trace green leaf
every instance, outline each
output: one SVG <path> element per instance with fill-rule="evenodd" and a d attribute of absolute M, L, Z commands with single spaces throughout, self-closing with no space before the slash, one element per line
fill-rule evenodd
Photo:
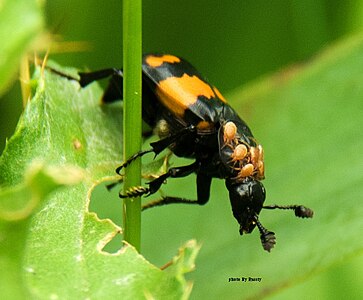
<path fill-rule="evenodd" d="M 79 182 L 82 177 L 82 173 L 78 169 L 70 167 L 46 167 L 39 162 L 35 162 L 30 166 L 25 175 L 25 181 L 13 187 L 9 187 L 0 189 L 0 233 L 1 237 L 0 260 L 0 269 L 4 271 L 0 276 L 0 289 L 2 298 L 7 299 L 23 299 L 25 294 L 24 287 L 20 282 L 22 281 L 20 272 L 22 267 L 21 263 L 23 251 L 23 241 L 26 236 L 27 224 L 26 220 L 46 198 L 52 191 L 61 186 Z"/>
<path fill-rule="evenodd" d="M 0 96 L 8 86 L 11 81 L 15 79 L 15 74 L 19 67 L 19 63 L 26 52 L 33 46 L 35 41 L 39 36 L 43 27 L 43 18 L 41 8 L 41 1 L 31 0 L 2 0 L 0 3 L 0 58 Z"/>
<path fill-rule="evenodd" d="M 98 102 L 103 91 L 95 84 L 82 90 L 78 83 L 45 71 L 44 75 L 38 72 L 35 77 L 37 81 L 35 96 L 28 104 L 20 120 L 14 136 L 7 142 L 5 150 L 0 159 L 0 183 L 2 187 L 0 191 L 0 235 L 1 239 L 0 260 L 0 298 L 9 299 L 55 298 L 66 299 L 95 298 L 122 299 L 141 299 L 147 297 L 166 298 L 170 295 L 176 299 L 186 297 L 190 292 L 190 284 L 185 281 L 183 274 L 190 270 L 199 247 L 193 242 L 187 243 L 178 257 L 188 256 L 185 261 L 175 258 L 175 264 L 180 266 L 165 273 L 144 259 L 132 246 L 120 244 L 114 254 L 103 250 L 104 246 L 116 236 L 121 234 L 122 230 L 109 219 L 100 220 L 96 214 L 88 211 L 90 196 L 95 186 L 101 182 L 118 179 L 114 172 L 115 167 L 121 163 L 122 127 L 121 104 L 103 106 Z M 112 199 L 121 207 L 117 197 Z"/>
<path fill-rule="evenodd" d="M 66 167 L 46 167 L 39 162 L 34 162 L 29 168 L 25 176 L 24 182 L 15 186 L 4 188 L 0 190 L 0 221 L 17 221 L 25 219 L 33 213 L 35 208 L 39 205 L 41 201 L 45 199 L 48 194 L 60 186 L 74 184 L 78 182 L 82 179 L 83 175 L 82 171 L 70 166 Z"/>
<path fill-rule="evenodd" d="M 204 243 L 197 262 L 198 268 L 191 274 L 194 282 L 192 299 L 218 299 L 227 297 L 231 299 L 261 298 L 297 284 L 337 263 L 346 262 L 350 257 L 362 254 L 363 242 L 361 238 L 363 207 L 361 201 L 363 194 L 363 133 L 363 36 L 356 36 L 329 48 L 310 62 L 295 66 L 244 87 L 227 97 L 232 105 L 250 126 L 255 136 L 264 147 L 265 153 L 266 178 L 264 184 L 267 191 L 266 204 L 303 204 L 313 209 L 315 213 L 313 219 L 297 219 L 292 212 L 262 210 L 260 220 L 265 227 L 276 233 L 277 244 L 270 254 L 262 250 L 257 229 L 249 235 L 239 236 L 237 223 L 232 215 L 227 191 L 222 180 L 213 180 L 210 202 L 202 207 L 169 206 L 147 211 L 143 214 L 144 253 L 150 260 L 163 261 L 158 244 L 163 244 L 163 255 L 167 255 L 182 240 L 193 237 Z M 167 195 L 195 198 L 195 178 L 169 180 L 162 192 Z M 229 277 L 261 277 L 262 282 L 229 282 Z M 157 237 L 154 233 L 154 228 L 164 228 L 157 231 Z M 294 298 L 305 299 L 303 294 Z M 175 219 L 183 220 L 182 224 Z"/>

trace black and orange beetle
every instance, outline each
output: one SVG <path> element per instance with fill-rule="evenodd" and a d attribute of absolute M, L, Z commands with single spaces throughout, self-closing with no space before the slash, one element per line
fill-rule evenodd
<path fill-rule="evenodd" d="M 163 175 L 148 183 L 148 187 L 135 187 L 129 190 L 126 195 L 120 194 L 120 198 L 154 194 L 168 177 L 175 178 L 187 176 L 194 172 L 197 176 L 197 200 L 192 200 L 176 197 L 165 197 L 145 205 L 143 209 L 172 203 L 183 203 L 205 205 L 209 200 L 212 177 L 224 179 L 228 190 L 233 213 L 240 226 L 240 234 L 251 233 L 256 226 L 260 233 L 260 238 L 264 249 L 269 251 L 275 246 L 275 234 L 263 227 L 259 220 L 259 214 L 262 209 L 287 209 L 294 210 L 297 217 L 308 218 L 313 217 L 313 211 L 301 205 L 282 206 L 276 205 L 264 206 L 265 196 L 265 189 L 261 182 L 264 178 L 264 155 L 262 146 L 258 144 L 247 124 L 242 120 L 216 88 L 203 79 L 196 69 L 186 61 L 174 55 L 147 54 L 143 56 L 142 69 L 143 91 L 142 116 L 144 121 L 153 128 L 159 136 L 160 140 L 151 144 L 151 149 L 134 154 L 116 170 L 119 175 L 121 170 L 137 158 L 151 152 L 156 155 L 168 147 L 177 156 L 195 159 L 191 165 L 171 168 Z M 80 79 L 78 80 L 83 87 L 94 81 L 111 76 L 110 83 L 103 96 L 103 102 L 112 102 L 122 97 L 122 69 L 106 69 L 100 71 L 85 73 L 79 73 Z"/>

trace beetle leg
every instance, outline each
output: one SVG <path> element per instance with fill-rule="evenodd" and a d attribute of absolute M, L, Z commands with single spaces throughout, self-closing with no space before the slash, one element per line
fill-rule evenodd
<path fill-rule="evenodd" d="M 210 189 L 211 185 L 212 177 L 208 176 L 204 174 L 198 173 L 197 178 L 197 199 L 198 204 L 203 205 L 207 203 L 209 199 L 210 195 Z"/>
<path fill-rule="evenodd" d="M 161 186 L 167 178 L 171 177 L 172 178 L 178 178 L 185 177 L 196 171 L 196 170 L 199 166 L 199 163 L 195 162 L 189 165 L 180 167 L 172 168 L 169 169 L 168 172 L 160 176 L 154 180 L 150 182 L 149 183 L 149 188 L 150 192 L 148 193 L 152 194 L 159 190 Z"/>
<path fill-rule="evenodd" d="M 113 68 L 106 68 L 108 69 L 104 69 L 90 72 L 79 72 L 78 74 L 80 77 L 79 82 L 82 87 L 84 87 L 93 82 L 96 81 L 112 76 L 116 76 L 120 78 L 124 77 L 123 76 L 123 72 L 121 69 Z"/>
<path fill-rule="evenodd" d="M 123 87 L 123 70 L 115 68 L 111 68 L 90 72 L 78 72 L 79 78 L 75 77 L 59 71 L 51 67 L 47 66 L 47 68 L 54 73 L 66 78 L 70 80 L 74 80 L 79 82 L 79 83 L 82 88 L 86 86 L 95 81 L 107 78 L 111 76 L 110 81 L 102 97 L 102 102 L 106 103 L 110 103 L 120 99 L 122 99 Z"/>
<path fill-rule="evenodd" d="M 172 134 L 167 137 L 155 142 L 149 144 L 153 147 L 153 152 L 157 155 L 173 143 L 180 139 L 182 136 L 193 133 L 196 131 L 196 127 L 194 125 L 190 125 L 190 126 L 183 128 L 174 134 Z"/>
<path fill-rule="evenodd" d="M 151 149 L 140 151 L 136 153 L 129 158 L 120 166 L 116 169 L 116 173 L 119 174 L 124 167 L 126 167 L 133 161 L 139 157 L 151 152 L 154 152 L 156 156 L 164 150 L 173 143 L 179 139 L 184 135 L 189 134 L 195 131 L 196 129 L 194 125 L 192 125 L 182 129 L 176 133 L 169 136 L 158 141 L 150 143 Z"/>
<path fill-rule="evenodd" d="M 105 69 L 92 72 L 79 72 L 80 79 L 78 80 L 81 86 L 84 87 L 93 82 L 96 81 L 107 78 L 111 76 L 109 83 L 102 97 L 102 103 L 111 103 L 117 100 L 122 99 L 123 89 L 123 72 L 121 69 L 113 68 L 108 68 L 110 69 Z"/>
<path fill-rule="evenodd" d="M 169 204 L 181 203 L 186 204 L 198 204 L 200 203 L 196 200 L 192 200 L 183 198 L 175 197 L 170 197 L 169 196 L 153 201 L 152 201 L 142 206 L 142 211 L 153 207 L 166 205 Z"/>
<path fill-rule="evenodd" d="M 149 196 L 149 195 L 153 194 L 159 190 L 161 186 L 167 178 L 171 177 L 172 178 L 178 178 L 187 176 L 194 172 L 198 167 L 200 163 L 194 162 L 193 164 L 185 166 L 173 168 L 169 169 L 168 172 L 160 176 L 154 180 L 148 183 L 150 187 L 133 187 L 124 194 L 119 194 L 120 198 L 135 197 L 145 195 Z"/>
<path fill-rule="evenodd" d="M 122 183 L 122 179 L 121 179 L 119 180 L 118 180 L 109 184 L 106 185 L 107 190 L 110 191 L 117 185 Z"/>
<path fill-rule="evenodd" d="M 197 189 L 198 199 L 196 200 L 192 200 L 184 198 L 176 197 L 172 197 L 168 196 L 148 203 L 142 206 L 142 210 L 146 210 L 146 209 L 158 206 L 163 206 L 163 205 L 180 203 L 185 204 L 194 204 L 203 205 L 207 203 L 209 199 L 209 195 L 211 182 L 212 178 L 203 174 L 198 173 L 197 178 Z"/>
<path fill-rule="evenodd" d="M 275 209 L 294 210 L 295 214 L 295 216 L 303 218 L 312 218 L 314 213 L 312 209 L 306 207 L 301 205 L 292 205 L 284 206 L 274 205 L 271 205 L 267 206 L 263 206 L 264 209 Z"/>
<path fill-rule="evenodd" d="M 139 157 L 141 157 L 146 154 L 151 152 L 155 152 L 154 151 L 152 147 L 151 149 L 145 150 L 140 151 L 136 153 L 129 158 L 120 166 L 115 169 L 116 173 L 120 175 L 121 170 L 125 167 L 126 167 L 133 161 Z"/>

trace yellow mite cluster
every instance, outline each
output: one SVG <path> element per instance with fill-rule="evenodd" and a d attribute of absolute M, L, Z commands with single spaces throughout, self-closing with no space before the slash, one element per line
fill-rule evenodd
<path fill-rule="evenodd" d="M 233 151 L 230 162 L 233 164 L 233 168 L 238 171 L 237 179 L 243 179 L 247 177 L 253 177 L 258 180 L 264 179 L 264 154 L 262 146 L 252 147 L 247 144 L 240 141 L 240 137 L 237 132 L 237 126 L 232 122 L 227 122 L 224 126 L 224 130 L 223 135 L 224 145 L 230 147 Z"/>

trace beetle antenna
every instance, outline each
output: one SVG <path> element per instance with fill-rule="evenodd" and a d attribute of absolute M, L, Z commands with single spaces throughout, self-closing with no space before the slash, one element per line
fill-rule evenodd
<path fill-rule="evenodd" d="M 302 205 L 290 205 L 286 206 L 274 205 L 271 205 L 267 206 L 263 206 L 264 209 L 275 209 L 290 210 L 294 210 L 295 214 L 296 217 L 305 218 L 312 218 L 314 213 L 313 210 Z"/>
<path fill-rule="evenodd" d="M 271 249 L 274 248 L 275 243 L 276 245 L 276 240 L 275 233 L 267 230 L 259 221 L 256 215 L 256 221 L 255 221 L 260 233 L 260 237 L 264 250 L 270 252 Z"/>

